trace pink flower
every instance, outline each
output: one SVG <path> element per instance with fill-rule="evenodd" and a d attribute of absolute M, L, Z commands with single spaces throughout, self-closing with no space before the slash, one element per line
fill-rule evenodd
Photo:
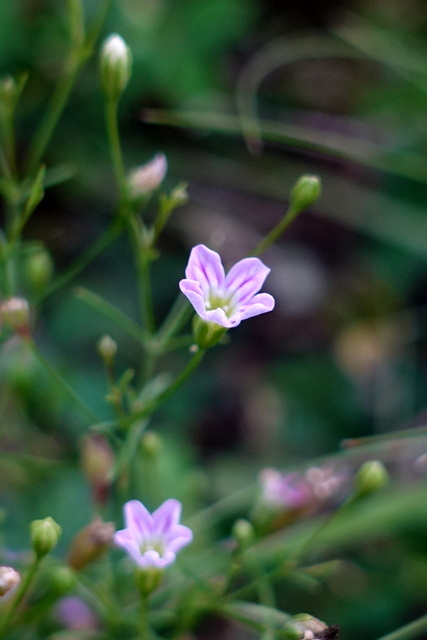
<path fill-rule="evenodd" d="M 174 562 L 178 551 L 192 541 L 193 535 L 189 528 L 179 523 L 181 512 L 181 504 L 178 500 L 168 499 L 157 510 L 150 514 L 143 504 L 136 500 L 131 500 L 124 505 L 126 528 L 115 533 L 114 538 L 115 544 L 124 548 L 135 562 L 142 568 L 155 568 L 162 569 Z"/>
<path fill-rule="evenodd" d="M 198 245 L 192 249 L 187 267 L 185 272 L 186 278 L 180 281 L 179 285 L 182 292 L 189 300 L 197 313 L 204 321 L 215 323 L 228 329 L 237 326 L 242 320 L 273 310 L 275 303 L 274 298 L 269 294 L 259 292 L 270 270 L 262 261 L 255 257 L 246 258 L 236 263 L 226 275 L 219 254 L 203 245 Z"/>
<path fill-rule="evenodd" d="M 304 506 L 308 503 L 312 496 L 310 485 L 302 475 L 296 472 L 286 474 L 271 468 L 266 468 L 261 472 L 260 477 L 262 488 L 262 497 L 265 502 L 273 506 L 291 509 L 296 509 Z"/>
<path fill-rule="evenodd" d="M 161 153 L 157 153 L 150 161 L 143 165 L 137 167 L 130 172 L 128 176 L 128 184 L 131 196 L 135 198 L 149 194 L 159 187 L 165 177 L 167 170 L 167 161 L 165 155 Z"/>

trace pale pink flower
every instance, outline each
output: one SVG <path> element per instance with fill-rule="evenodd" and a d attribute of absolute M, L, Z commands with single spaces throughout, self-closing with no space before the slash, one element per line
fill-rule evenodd
<path fill-rule="evenodd" d="M 296 472 L 286 474 L 272 468 L 265 468 L 260 475 L 260 480 L 262 488 L 262 498 L 264 502 L 273 506 L 288 509 L 294 509 L 303 507 L 311 500 L 312 494 L 310 486 L 306 479 L 300 474 Z"/>
<path fill-rule="evenodd" d="M 192 249 L 185 273 L 186 278 L 180 281 L 179 285 L 182 292 L 189 300 L 197 313 L 204 321 L 218 324 L 228 329 L 237 326 L 242 320 L 273 310 L 275 303 L 274 298 L 269 294 L 259 292 L 270 270 L 262 261 L 255 257 L 251 257 L 240 260 L 230 269 L 226 275 L 219 254 L 200 244 Z"/>
<path fill-rule="evenodd" d="M 164 179 L 167 172 L 167 161 L 165 155 L 161 153 L 157 153 L 150 161 L 143 165 L 137 167 L 130 172 L 128 176 L 128 184 L 131 196 L 137 198 L 151 193 L 158 188 Z"/>
<path fill-rule="evenodd" d="M 155 568 L 162 569 L 175 561 L 177 552 L 192 541 L 193 535 L 189 528 L 179 523 L 181 512 L 181 502 L 170 498 L 162 504 L 158 509 L 151 514 L 142 503 L 136 500 L 131 500 L 124 505 L 126 528 L 115 533 L 114 538 L 115 544 L 125 549 L 140 568 Z"/>

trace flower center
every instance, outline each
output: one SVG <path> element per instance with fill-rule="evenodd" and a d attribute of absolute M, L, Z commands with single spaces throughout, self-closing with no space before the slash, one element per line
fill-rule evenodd
<path fill-rule="evenodd" d="M 226 291 L 219 290 L 215 290 L 211 288 L 207 297 L 205 304 L 206 310 L 211 310 L 221 308 L 229 318 L 234 311 L 233 294 Z"/>
<path fill-rule="evenodd" d="M 164 552 L 164 546 L 163 542 L 159 539 L 152 538 L 141 541 L 140 548 L 142 554 L 148 551 L 155 551 L 160 555 L 158 556 L 163 556 Z"/>

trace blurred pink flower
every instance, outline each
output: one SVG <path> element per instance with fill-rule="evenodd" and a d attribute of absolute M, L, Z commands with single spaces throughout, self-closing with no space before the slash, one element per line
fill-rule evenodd
<path fill-rule="evenodd" d="M 56 615 L 62 625 L 69 629 L 78 630 L 89 630 L 96 629 L 98 625 L 97 617 L 90 607 L 80 598 L 73 596 L 67 596 L 58 601 L 55 608 Z"/>
<path fill-rule="evenodd" d="M 242 320 L 273 310 L 275 303 L 274 298 L 269 294 L 259 292 L 270 270 L 262 261 L 255 257 L 246 258 L 236 263 L 226 275 L 219 254 L 200 244 L 192 249 L 185 273 L 186 278 L 180 281 L 179 285 L 182 292 L 189 300 L 200 317 L 207 322 L 213 322 L 228 329 L 237 326 Z"/>
<path fill-rule="evenodd" d="M 285 474 L 275 469 L 267 468 L 260 473 L 260 480 L 262 487 L 262 497 L 263 501 L 274 506 L 291 509 L 295 509 L 303 507 L 309 502 L 312 497 L 312 492 L 309 484 L 305 478 L 297 472 Z"/>
<path fill-rule="evenodd" d="M 124 505 L 126 528 L 115 533 L 114 538 L 115 544 L 125 549 L 136 563 L 142 568 L 149 568 L 153 567 L 161 569 L 173 563 L 179 550 L 191 542 L 193 537 L 192 531 L 186 526 L 179 524 L 181 512 L 181 504 L 178 500 L 168 499 L 157 510 L 150 514 L 143 504 L 136 500 L 131 500 Z"/>

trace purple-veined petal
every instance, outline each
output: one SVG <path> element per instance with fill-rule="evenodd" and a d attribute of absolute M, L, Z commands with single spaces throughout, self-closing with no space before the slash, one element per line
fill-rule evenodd
<path fill-rule="evenodd" d="M 141 568 L 148 567 L 154 567 L 162 568 L 174 562 L 176 552 L 192 540 L 192 533 L 189 528 L 179 523 L 181 512 L 181 503 L 173 498 L 165 502 L 151 515 L 139 501 L 133 500 L 124 505 L 126 528 L 115 533 L 114 538 L 115 544 L 125 549 L 131 557 Z"/>
<path fill-rule="evenodd" d="M 184 525 L 177 525 L 173 530 L 167 537 L 167 551 L 171 551 L 175 553 L 188 544 L 192 541 L 193 537 L 192 531 Z"/>
<path fill-rule="evenodd" d="M 230 319 L 226 314 L 224 310 L 220 306 L 219 308 L 211 310 L 205 312 L 205 315 L 203 319 L 209 322 L 213 322 L 222 326 L 226 328 L 232 328 L 238 325 L 241 321 L 240 314 L 234 314 Z"/>
<path fill-rule="evenodd" d="M 127 530 L 122 530 L 116 532 L 114 536 L 114 541 L 116 545 L 121 547 L 125 549 L 137 564 L 142 564 L 142 556 L 139 544 L 135 539 L 130 539 L 127 534 Z"/>
<path fill-rule="evenodd" d="M 124 506 L 124 511 L 126 524 L 126 528 L 129 530 L 131 535 L 137 539 L 148 536 L 153 533 L 153 524 L 151 515 L 141 502 L 134 500 L 130 500 Z"/>
<path fill-rule="evenodd" d="M 169 531 L 173 531 L 180 519 L 181 511 L 181 504 L 178 500 L 170 499 L 164 502 L 157 510 L 153 512 L 152 517 L 156 534 L 167 535 Z"/>
<path fill-rule="evenodd" d="M 245 302 L 260 290 L 263 285 L 265 280 L 271 270 L 257 258 L 253 257 L 251 258 L 246 258 L 238 262 L 231 268 L 226 277 L 225 282 L 227 293 L 234 293 L 237 300 Z"/>
<path fill-rule="evenodd" d="M 205 319 L 206 308 L 202 290 L 199 283 L 193 280 L 184 279 L 179 282 L 179 286 L 181 291 L 188 299 L 193 306 L 197 314 L 204 319 Z"/>
<path fill-rule="evenodd" d="M 191 252 L 185 274 L 187 279 L 197 281 L 204 292 L 208 292 L 211 287 L 223 287 L 225 278 L 224 269 L 219 254 L 209 249 L 204 245 L 200 244 L 193 248 Z"/>
<path fill-rule="evenodd" d="M 265 293 L 261 293 L 252 297 L 251 299 L 244 307 L 241 311 L 241 320 L 256 316 L 270 311 L 274 308 L 275 304 L 275 299 L 269 294 Z"/>

